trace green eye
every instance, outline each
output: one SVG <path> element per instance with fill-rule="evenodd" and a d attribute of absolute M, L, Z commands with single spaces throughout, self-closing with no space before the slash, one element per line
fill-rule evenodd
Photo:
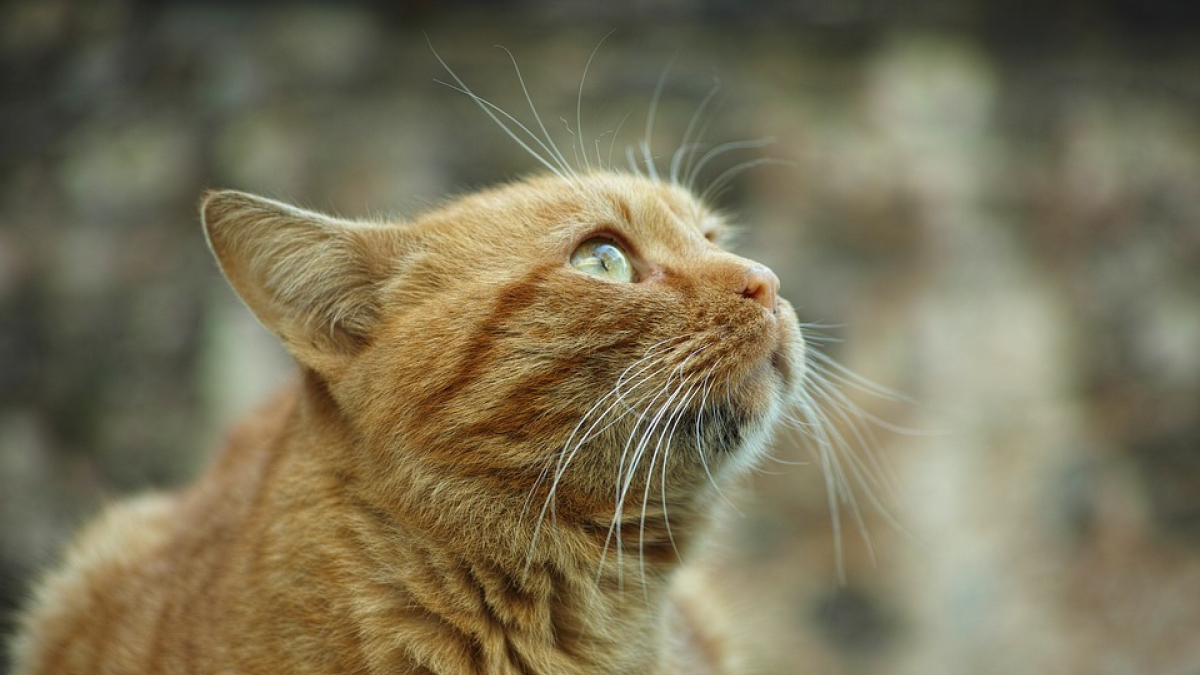
<path fill-rule="evenodd" d="M 602 238 L 593 238 L 582 243 L 573 253 L 570 260 L 572 266 L 585 273 L 595 276 L 623 282 L 633 282 L 634 272 L 633 267 L 625 251 L 617 244 L 611 240 Z"/>

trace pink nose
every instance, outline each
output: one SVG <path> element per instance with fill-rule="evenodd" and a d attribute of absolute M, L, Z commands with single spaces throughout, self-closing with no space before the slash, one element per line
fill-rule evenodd
<path fill-rule="evenodd" d="M 766 266 L 756 264 L 747 268 L 743 289 L 740 294 L 746 298 L 756 301 L 770 312 L 775 313 L 777 306 L 777 295 L 780 283 L 778 277 Z"/>

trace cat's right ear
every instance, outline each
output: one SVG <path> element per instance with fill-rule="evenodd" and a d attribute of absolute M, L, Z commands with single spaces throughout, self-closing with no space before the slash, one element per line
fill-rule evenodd
<path fill-rule="evenodd" d="M 380 314 L 380 288 L 394 273 L 408 248 L 405 228 L 362 223 L 333 218 L 276 201 L 236 191 L 214 191 L 205 196 L 202 207 L 203 223 L 208 242 L 226 278 L 249 308 L 265 326 L 281 338 L 288 350 L 302 363 L 321 373 L 333 369 L 367 343 Z"/>

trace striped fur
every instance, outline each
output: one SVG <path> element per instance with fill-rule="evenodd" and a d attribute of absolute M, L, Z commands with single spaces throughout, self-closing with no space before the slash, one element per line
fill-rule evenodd
<path fill-rule="evenodd" d="M 702 537 L 721 485 L 751 466 L 801 385 L 804 350 L 795 316 L 767 270 L 716 246 L 723 221 L 679 186 L 633 175 L 598 172 L 539 177 L 466 197 L 408 223 L 361 223 L 338 220 L 242 193 L 215 192 L 204 203 L 205 229 L 221 268 L 250 309 L 282 340 L 302 368 L 298 382 L 238 428 L 209 471 L 185 492 L 118 505 L 83 533 L 60 570 L 47 577 L 25 619 L 17 650 L 19 674 L 265 673 L 621 674 L 721 672 L 722 657 L 691 604 L 673 599 L 672 581 Z M 623 283 L 587 276 L 567 264 L 576 245 L 597 233 L 621 241 L 634 258 L 639 280 Z"/>

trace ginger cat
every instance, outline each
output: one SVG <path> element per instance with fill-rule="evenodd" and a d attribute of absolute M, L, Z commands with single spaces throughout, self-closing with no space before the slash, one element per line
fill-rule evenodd
<path fill-rule="evenodd" d="M 724 220 L 679 185 L 632 174 L 583 171 L 538 177 L 470 195 L 407 223 L 365 223 L 340 220 L 239 192 L 214 192 L 203 203 L 203 222 L 212 250 L 232 287 L 301 365 L 297 383 L 236 429 L 210 470 L 182 494 L 150 496 L 116 506 L 86 530 L 39 590 L 17 643 L 17 672 L 25 675 L 211 673 L 616 674 L 721 672 L 720 645 L 671 587 L 717 506 L 718 487 L 752 466 L 788 407 L 801 396 L 805 350 L 795 314 L 768 268 L 721 249 Z"/>

